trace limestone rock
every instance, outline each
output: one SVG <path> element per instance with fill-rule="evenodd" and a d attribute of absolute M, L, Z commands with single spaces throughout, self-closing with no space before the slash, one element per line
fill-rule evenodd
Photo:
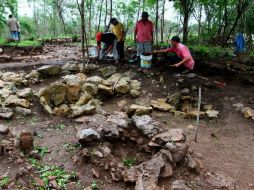
<path fill-rule="evenodd" d="M 130 90 L 130 94 L 133 98 L 137 98 L 140 94 L 141 92 L 137 90 L 133 89 Z"/>
<path fill-rule="evenodd" d="M 215 110 L 209 110 L 205 112 L 209 119 L 210 118 L 218 118 L 219 112 Z"/>
<path fill-rule="evenodd" d="M 168 130 L 168 131 L 157 135 L 152 138 L 151 142 L 162 146 L 169 142 L 181 142 L 186 140 L 184 132 L 182 129 L 172 129 Z"/>
<path fill-rule="evenodd" d="M 158 184 L 157 186 L 159 176 L 161 171 L 161 169 L 164 165 L 164 162 L 162 157 L 160 156 L 154 156 L 151 160 L 144 162 L 137 166 L 132 167 L 124 173 L 124 181 L 127 182 L 134 182 L 136 183 L 135 188 L 135 190 L 142 190 L 140 189 L 149 190 L 159 190 Z"/>
<path fill-rule="evenodd" d="M 9 128 L 8 127 L 1 124 L 0 125 L 0 134 L 8 134 L 9 132 Z"/>
<path fill-rule="evenodd" d="M 189 148 L 189 146 L 185 143 L 180 143 L 168 142 L 165 146 L 165 148 L 169 150 L 171 152 L 173 159 L 175 163 L 181 162 L 186 156 L 188 152 Z"/>
<path fill-rule="evenodd" d="M 179 105 L 181 97 L 181 93 L 179 92 L 177 92 L 171 95 L 168 95 L 167 100 L 168 103 L 176 108 L 180 106 Z"/>
<path fill-rule="evenodd" d="M 28 102 L 26 99 L 21 99 L 14 95 L 11 95 L 5 100 L 4 105 L 7 106 L 20 106 L 25 108 L 29 108 L 30 106 L 29 100 Z"/>
<path fill-rule="evenodd" d="M 12 109 L 8 108 L 0 108 L 0 118 L 3 119 L 11 119 L 13 115 Z"/>
<path fill-rule="evenodd" d="M 80 106 L 84 105 L 89 102 L 92 98 L 93 97 L 89 94 L 85 92 L 85 93 L 82 94 L 79 99 L 76 103 L 76 105 Z"/>
<path fill-rule="evenodd" d="M 132 119 L 135 125 L 138 129 L 139 130 L 145 135 L 149 137 L 152 137 L 157 134 L 160 130 L 160 123 L 156 121 L 154 121 L 151 117 L 147 115 L 142 115 L 144 116 L 133 116 Z"/>
<path fill-rule="evenodd" d="M 114 124 L 118 126 L 119 127 L 124 128 L 128 128 L 130 123 L 130 120 L 125 113 L 121 112 L 115 112 L 114 114 L 109 116 L 107 120 L 107 122 L 113 123 Z"/>
<path fill-rule="evenodd" d="M 15 84 L 16 85 L 21 85 L 22 83 L 23 77 L 19 74 L 12 72 L 6 72 L 2 74 L 2 80 L 6 81 L 7 82 L 11 82 Z"/>
<path fill-rule="evenodd" d="M 31 98 L 33 94 L 33 92 L 31 88 L 27 88 L 17 91 L 17 95 L 19 98 L 23 98 L 28 99 L 26 98 Z"/>
<path fill-rule="evenodd" d="M 100 71 L 103 77 L 108 77 L 115 73 L 116 73 L 116 67 L 114 66 L 109 66 L 107 67 L 101 68 Z"/>
<path fill-rule="evenodd" d="M 132 80 L 130 84 L 131 89 L 134 90 L 140 91 L 141 89 L 141 82 L 137 80 Z"/>
<path fill-rule="evenodd" d="M 242 110 L 244 106 L 242 103 L 235 103 L 237 104 L 233 104 L 233 107 L 238 111 L 242 111 Z"/>
<path fill-rule="evenodd" d="M 133 104 L 128 108 L 127 113 L 127 115 L 130 117 L 134 115 L 138 115 L 138 116 L 142 115 L 146 115 L 152 112 L 152 107 L 148 106 L 143 106 L 135 104 Z"/>
<path fill-rule="evenodd" d="M 39 82 L 39 72 L 36 70 L 32 70 L 31 72 L 26 75 L 25 74 L 25 79 L 29 80 L 30 82 L 35 83 Z"/>
<path fill-rule="evenodd" d="M 170 111 L 174 110 L 174 107 L 167 103 L 166 104 L 166 100 L 160 99 L 156 100 L 151 100 L 151 106 L 155 109 L 157 109 L 161 111 Z"/>
<path fill-rule="evenodd" d="M 215 189 L 222 189 L 233 190 L 235 189 L 236 181 L 231 178 L 227 176 L 221 175 L 223 174 L 207 173 L 205 176 L 205 181 Z"/>
<path fill-rule="evenodd" d="M 85 83 L 84 85 L 83 83 L 82 90 L 84 92 L 86 92 L 93 96 L 97 94 L 98 92 L 98 86 L 95 84 L 89 83 Z"/>
<path fill-rule="evenodd" d="M 60 73 L 61 69 L 62 68 L 58 65 L 45 65 L 37 69 L 38 72 L 43 75 L 49 76 L 58 75 Z"/>
<path fill-rule="evenodd" d="M 50 100 L 55 104 L 53 105 L 57 106 L 61 104 L 65 101 L 66 91 L 66 85 L 62 83 L 58 82 L 51 84 L 49 89 L 48 90 L 48 94 L 49 92 Z"/>
<path fill-rule="evenodd" d="M 115 90 L 116 92 L 121 94 L 125 94 L 129 93 L 130 89 L 128 82 L 126 79 L 127 78 L 121 78 L 118 82 L 115 87 Z"/>
<path fill-rule="evenodd" d="M 22 131 L 19 138 L 19 146 L 22 151 L 26 153 L 28 153 L 33 150 L 34 146 L 33 142 L 34 140 L 33 136 L 31 132 L 23 131 Z"/>
<path fill-rule="evenodd" d="M 53 110 L 52 114 L 59 115 L 64 115 L 68 114 L 69 110 L 70 110 L 68 106 L 65 104 L 60 105 L 59 107 L 55 107 Z"/>
<path fill-rule="evenodd" d="M 79 131 L 78 131 L 77 135 L 76 135 L 79 142 L 79 143 L 84 144 L 90 143 L 95 141 L 99 141 L 101 138 L 101 137 L 98 132 L 90 128 L 86 129 L 83 129 Z"/>
<path fill-rule="evenodd" d="M 171 186 L 171 190 L 191 190 L 191 188 L 190 188 L 186 185 L 186 181 L 182 180 L 177 180 L 173 182 Z"/>
<path fill-rule="evenodd" d="M 114 95 L 113 88 L 112 86 L 108 86 L 101 84 L 99 84 L 98 87 L 99 92 L 103 93 L 101 94 L 109 95 L 113 95 L 113 93 Z"/>
<path fill-rule="evenodd" d="M 244 114 L 244 117 L 248 119 L 254 116 L 254 110 L 248 107 L 246 107 L 242 109 L 242 113 Z"/>
<path fill-rule="evenodd" d="M 105 137 L 107 139 L 111 140 L 118 139 L 119 137 L 119 130 L 116 124 L 111 123 L 107 122 L 108 123 L 105 123 L 101 125 L 100 126 L 98 129 L 99 133 L 100 131 L 101 136 Z"/>
<path fill-rule="evenodd" d="M 71 108 L 71 114 L 70 116 L 74 118 L 77 117 L 81 116 L 82 115 L 88 115 L 96 113 L 96 106 L 88 104 L 84 104 L 86 105 L 79 106 L 75 105 L 71 105 L 70 110 Z"/>
<path fill-rule="evenodd" d="M 67 84 L 66 89 L 66 99 L 71 103 L 75 103 L 78 99 L 79 101 L 79 95 L 81 88 L 79 84 Z"/>
<path fill-rule="evenodd" d="M 98 85 L 102 83 L 103 81 L 104 80 L 100 77 L 98 76 L 95 76 L 87 78 L 87 82 L 90 83 L 92 83 Z"/>
<path fill-rule="evenodd" d="M 188 155 L 187 158 L 188 165 L 187 165 L 189 170 L 194 173 L 198 175 L 200 174 L 200 170 L 201 170 L 199 162 L 194 158 L 190 155 Z"/>
<path fill-rule="evenodd" d="M 69 61 L 69 62 L 64 65 L 63 65 L 61 69 L 63 70 L 72 71 L 80 71 L 80 69 L 77 62 Z"/>
<path fill-rule="evenodd" d="M 27 116 L 25 115 L 29 115 L 33 112 L 29 109 L 20 107 L 16 107 L 15 110 L 15 112 L 21 115 Z"/>

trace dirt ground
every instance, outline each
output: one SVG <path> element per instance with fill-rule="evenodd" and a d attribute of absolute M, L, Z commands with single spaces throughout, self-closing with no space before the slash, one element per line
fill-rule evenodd
<path fill-rule="evenodd" d="M 197 158 L 201 160 L 203 170 L 211 171 L 224 174 L 231 177 L 239 182 L 241 190 L 247 189 L 248 190 L 254 189 L 254 121 L 245 119 L 241 113 L 236 111 L 232 106 L 235 103 L 241 103 L 254 109 L 254 86 L 250 84 L 246 84 L 242 79 L 236 76 L 222 75 L 218 76 L 207 72 L 205 76 L 211 79 L 225 82 L 226 86 L 222 88 L 218 87 L 207 87 L 207 81 L 198 78 L 188 79 L 178 86 L 176 84 L 179 78 L 175 76 L 176 72 L 169 68 L 161 66 L 144 71 L 138 68 L 140 66 L 127 63 L 118 66 L 118 72 L 130 70 L 137 74 L 134 78 L 142 82 L 142 95 L 136 99 L 126 96 L 121 96 L 109 99 L 103 101 L 103 108 L 109 113 L 125 109 L 116 104 L 124 99 L 127 103 L 126 107 L 132 103 L 147 104 L 151 99 L 164 98 L 170 93 L 179 91 L 185 87 L 191 88 L 192 85 L 204 87 L 202 93 L 202 101 L 213 105 L 215 109 L 219 111 L 220 115 L 218 119 L 201 119 L 200 129 L 198 135 L 198 142 L 194 143 L 194 129 L 186 126 L 191 125 L 195 125 L 195 119 L 185 119 L 174 116 L 172 113 L 165 112 L 153 111 L 152 116 L 163 123 L 169 128 L 182 128 L 186 131 L 191 150 Z M 46 154 L 40 162 L 44 163 L 58 165 L 63 165 L 67 171 L 76 171 L 79 175 L 81 180 L 80 184 L 85 187 L 90 185 L 93 180 L 97 180 L 102 189 L 126 189 L 125 184 L 112 182 L 106 173 L 99 180 L 93 177 L 91 173 L 91 165 L 86 165 L 79 163 L 73 164 L 72 157 L 76 154 L 76 149 L 71 149 L 77 142 L 75 137 L 77 130 L 81 125 L 68 118 L 53 116 L 46 113 L 41 107 L 38 100 L 34 97 L 32 109 L 32 116 L 21 116 L 17 115 L 10 121 L 0 121 L 9 127 L 11 131 L 18 133 L 22 130 L 28 130 L 36 133 L 35 140 L 35 144 L 49 149 L 50 153 Z M 44 56 L 41 60 L 36 62 L 16 63 L 8 63 L 0 65 L 1 70 L 16 70 L 16 68 L 28 70 L 40 63 L 56 63 L 62 64 L 74 58 L 78 58 L 79 54 L 76 48 L 68 48 L 68 52 L 64 47 L 58 48 L 49 47 L 56 52 L 46 52 Z M 0 175 L 8 174 L 14 180 L 15 174 L 19 169 L 20 165 L 14 162 L 7 157 L 0 156 Z M 116 145 L 115 149 L 120 154 L 135 154 L 135 148 L 132 144 L 127 144 L 123 146 Z M 41 83 L 29 86 L 34 90 L 38 91 L 41 87 L 51 83 L 59 78 L 52 78 L 46 79 Z M 165 79 L 163 84 L 159 82 L 161 76 Z M 192 95 L 197 97 L 197 91 Z M 20 65 L 25 65 L 25 68 L 21 68 Z M 204 73 L 197 73 L 204 76 Z M 121 147 L 126 147 L 122 151 Z M 130 151 L 134 149 L 134 153 Z M 62 124 L 63 127 L 58 127 Z M 106 66 L 109 64 L 102 64 Z M 60 56 L 61 53 L 65 54 Z"/>

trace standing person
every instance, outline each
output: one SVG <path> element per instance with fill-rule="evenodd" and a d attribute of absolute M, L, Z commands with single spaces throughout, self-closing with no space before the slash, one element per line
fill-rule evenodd
<path fill-rule="evenodd" d="M 155 50 L 154 53 L 163 53 L 172 52 L 176 53 L 177 56 L 171 56 L 169 59 L 170 62 L 173 63 L 172 67 L 180 67 L 184 66 L 184 68 L 188 70 L 192 70 L 194 69 L 194 65 L 195 63 L 189 50 L 186 46 L 180 43 L 180 38 L 177 36 L 175 36 L 170 40 L 171 42 L 172 47 L 166 48 L 168 49 L 159 50 Z"/>
<path fill-rule="evenodd" d="M 134 36 L 134 41 L 136 42 L 137 46 L 137 61 L 141 60 L 140 59 L 140 55 L 143 53 L 151 53 L 151 48 L 153 41 L 153 34 L 154 30 L 153 23 L 149 20 L 148 19 L 149 15 L 148 12 L 143 12 L 141 16 L 143 18 L 137 22 L 135 27 Z"/>
<path fill-rule="evenodd" d="M 11 39 L 18 40 L 18 34 L 17 36 L 18 27 L 18 23 L 16 19 L 11 15 L 9 15 L 9 18 L 7 22 L 7 27 L 8 25 L 11 36 Z"/>
<path fill-rule="evenodd" d="M 97 57 L 100 59 L 105 59 L 106 55 L 110 52 L 112 51 L 114 59 L 116 62 L 117 64 L 119 58 L 118 53 L 116 47 L 117 43 L 117 39 L 115 35 L 112 33 L 107 33 L 99 32 L 96 34 L 97 48 Z M 105 44 L 104 45 L 103 48 L 101 48 L 101 43 Z"/>
<path fill-rule="evenodd" d="M 110 21 L 110 24 L 112 24 L 112 28 L 111 29 L 112 33 L 116 36 L 117 40 L 117 46 L 116 46 L 119 56 L 120 59 L 124 59 L 124 45 L 125 33 L 123 24 L 119 22 L 116 18 L 112 18 Z"/>

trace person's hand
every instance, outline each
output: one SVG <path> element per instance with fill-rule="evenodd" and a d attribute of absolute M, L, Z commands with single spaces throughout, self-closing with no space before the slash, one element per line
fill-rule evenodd
<path fill-rule="evenodd" d="M 171 65 L 169 66 L 174 67 L 179 67 L 180 65 L 178 62 L 177 64 Z"/>

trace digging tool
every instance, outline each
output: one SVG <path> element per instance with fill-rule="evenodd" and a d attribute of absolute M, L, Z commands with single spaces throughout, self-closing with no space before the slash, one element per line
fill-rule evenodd
<path fill-rule="evenodd" d="M 223 82 L 221 82 L 214 80 L 210 80 L 209 78 L 198 75 L 197 75 L 194 73 L 189 73 L 185 75 L 183 75 L 187 78 L 192 78 L 197 77 L 207 81 L 210 81 L 221 87 L 225 87 L 227 85 Z"/>

